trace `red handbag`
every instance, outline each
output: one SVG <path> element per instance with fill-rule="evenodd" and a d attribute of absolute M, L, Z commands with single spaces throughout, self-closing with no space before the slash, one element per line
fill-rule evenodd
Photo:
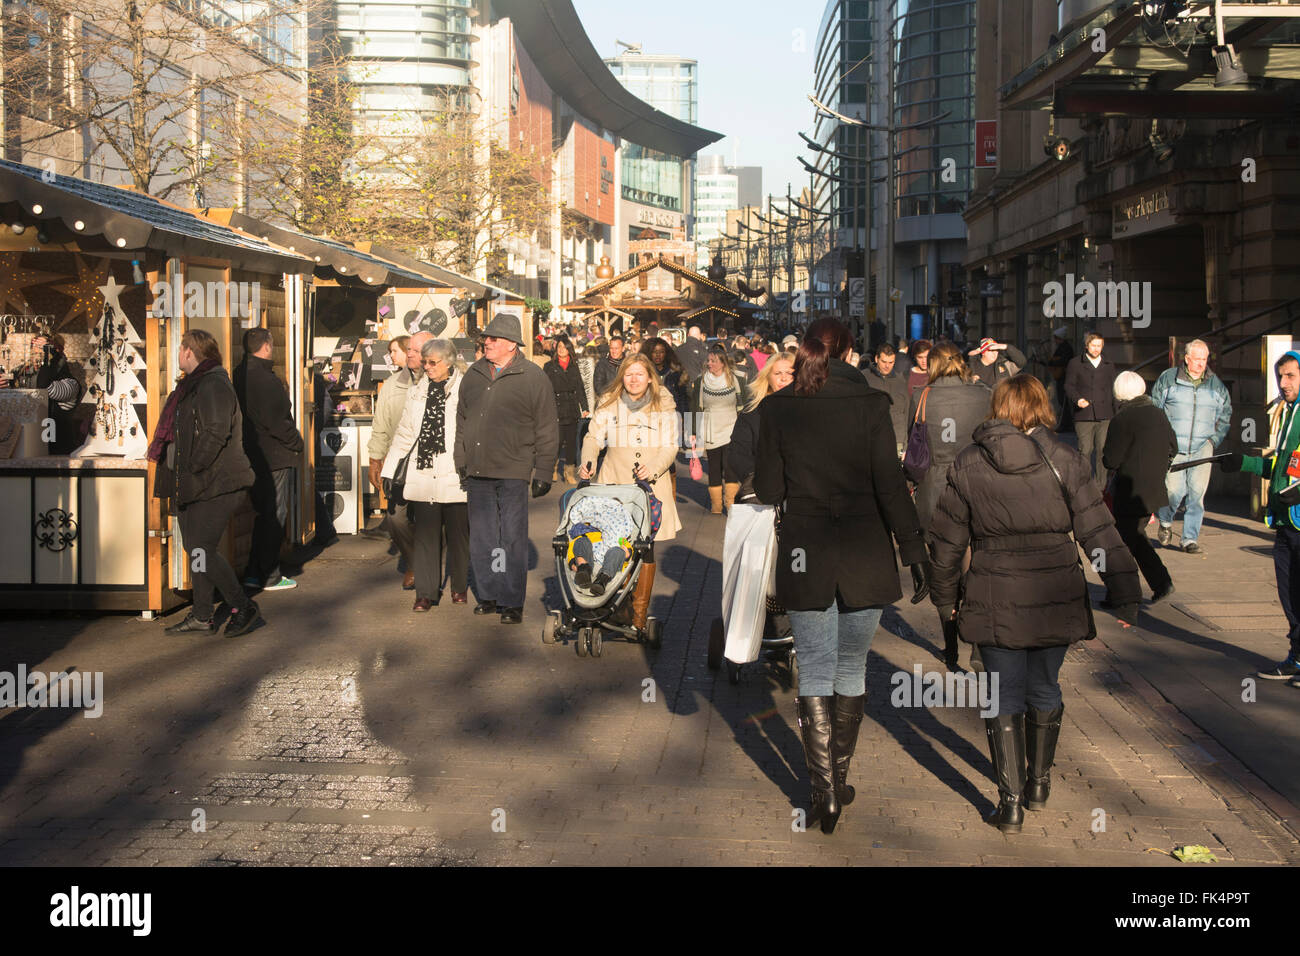
<path fill-rule="evenodd" d="M 693 435 L 690 441 L 691 447 L 691 451 L 688 455 L 689 461 L 689 472 L 692 479 L 699 482 L 704 480 L 704 471 L 700 460 L 700 456 L 696 446 L 696 440 Z"/>

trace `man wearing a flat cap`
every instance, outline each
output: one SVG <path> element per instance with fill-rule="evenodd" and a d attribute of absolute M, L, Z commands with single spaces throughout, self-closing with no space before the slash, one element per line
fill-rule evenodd
<path fill-rule="evenodd" d="M 480 615 L 499 614 L 503 623 L 521 623 L 524 604 L 528 558 L 528 507 L 530 479 L 532 498 L 544 496 L 550 490 L 558 449 L 558 418 L 554 392 L 544 371 L 524 356 L 521 318 L 515 314 L 499 313 L 482 333 L 483 356 L 469 368 L 460 387 L 454 459 L 467 489 L 470 532 L 470 557 L 478 603 L 473 612 Z"/>

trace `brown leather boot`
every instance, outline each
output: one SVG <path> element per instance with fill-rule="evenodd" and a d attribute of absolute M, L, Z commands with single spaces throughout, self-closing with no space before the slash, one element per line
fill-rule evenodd
<path fill-rule="evenodd" d="M 578 482 L 575 465 L 568 465 L 566 464 L 563 469 L 563 480 L 567 483 L 575 486 Z"/>
<path fill-rule="evenodd" d="M 739 490 L 740 484 L 735 482 L 724 482 L 724 502 L 728 513 L 730 513 L 731 509 Z"/>
<path fill-rule="evenodd" d="M 632 625 L 643 630 L 647 627 L 648 612 L 651 600 L 655 575 L 655 564 L 642 563 L 641 569 L 637 584 L 632 596 Z"/>
<path fill-rule="evenodd" d="M 711 505 L 710 513 L 714 515 L 722 515 L 723 488 L 720 486 L 709 486 L 708 488 Z"/>

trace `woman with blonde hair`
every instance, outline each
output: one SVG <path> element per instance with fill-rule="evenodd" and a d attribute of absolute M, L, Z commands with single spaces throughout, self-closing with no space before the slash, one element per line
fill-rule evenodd
<path fill-rule="evenodd" d="M 793 381 L 795 357 L 788 353 L 768 358 L 751 387 L 751 400 L 739 416 L 733 431 L 726 461 L 726 480 L 739 486 L 734 501 L 742 503 L 757 502 L 753 487 L 753 478 L 759 429 L 758 407 L 769 394 L 783 389 Z"/>
<path fill-rule="evenodd" d="M 1036 378 L 1022 374 L 1000 383 L 992 393 L 990 417 L 975 429 L 972 443 L 953 462 L 931 528 L 932 602 L 957 622 L 962 640 L 981 647 L 985 670 L 998 676 L 997 716 L 984 718 L 1000 801 L 989 821 L 1005 832 L 1020 832 L 1025 809 L 1043 810 L 1050 792 L 1050 776 L 1064 708 L 1057 676 L 1070 644 L 1097 636 L 1078 547 L 1090 555 L 1102 555 L 1101 576 L 1122 620 L 1134 623 L 1141 594 L 1136 562 L 1124 544 L 1083 456 L 1054 438 L 1055 420 L 1046 390 Z M 966 550 L 973 552 L 968 571 L 962 571 Z"/>
<path fill-rule="evenodd" d="M 729 509 L 739 489 L 738 484 L 729 481 L 724 485 L 727 452 L 739 412 L 750 403 L 750 393 L 744 377 L 735 371 L 728 350 L 716 342 L 708 350 L 704 373 L 694 384 L 691 397 L 691 437 L 702 443 L 708 459 L 708 473 L 711 514 L 722 515 L 724 502 Z"/>
<path fill-rule="evenodd" d="M 642 353 L 632 353 L 624 359 L 613 382 L 598 398 L 582 448 L 578 478 L 591 481 L 593 468 L 602 447 L 608 449 L 595 480 L 606 484 L 631 484 L 638 480 L 647 481 L 662 505 L 660 526 L 655 536 L 655 543 L 670 541 L 681 527 L 668 471 L 676 458 L 679 439 L 678 417 L 673 396 L 660 380 L 650 357 Z M 645 629 L 653 587 L 655 566 L 652 559 L 643 565 L 631 602 L 633 627 Z"/>

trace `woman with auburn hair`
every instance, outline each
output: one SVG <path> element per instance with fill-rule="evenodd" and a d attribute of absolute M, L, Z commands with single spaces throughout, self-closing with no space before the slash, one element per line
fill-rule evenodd
<path fill-rule="evenodd" d="M 789 612 L 799 664 L 796 710 L 811 781 L 810 823 L 819 822 L 824 833 L 832 832 L 842 810 L 856 795 L 846 781 L 865 705 L 865 676 L 868 651 L 884 607 L 902 597 L 894 540 L 905 564 L 911 566 L 916 603 L 928 592 L 928 563 L 921 528 L 898 461 L 887 395 L 869 387 L 860 372 L 843 361 L 853 346 L 848 330 L 835 319 L 820 319 L 810 325 L 794 362 L 792 385 L 766 396 L 759 407 L 759 433 L 753 487 L 761 503 L 782 506 L 776 577 L 777 599 Z"/>
<path fill-rule="evenodd" d="M 1058 674 L 1069 644 L 1097 636 L 1078 547 L 1090 555 L 1103 554 L 1101 576 L 1122 621 L 1134 623 L 1141 594 L 1136 563 L 1123 543 L 1086 462 L 1076 450 L 1054 439 L 1054 417 L 1046 390 L 1036 378 L 1022 374 L 1000 383 L 993 392 L 989 418 L 975 429 L 973 444 L 961 452 L 952 466 L 930 530 L 933 577 L 932 600 L 938 609 L 954 608 L 962 640 L 981 647 L 985 670 L 998 676 L 997 716 L 984 719 L 1000 800 L 989 821 L 1005 832 L 1020 832 L 1025 809 L 1040 810 L 1045 806 L 1063 710 Z M 962 563 L 968 548 L 973 552 L 968 572 L 963 573 Z"/>
<path fill-rule="evenodd" d="M 672 490 L 669 469 L 676 458 L 679 440 L 678 416 L 672 394 L 661 383 L 649 356 L 633 352 L 624 359 L 613 382 L 600 397 L 583 444 L 578 477 L 582 480 L 593 479 L 592 468 L 603 446 L 607 451 L 595 481 L 607 484 L 631 484 L 637 480 L 648 481 L 662 506 L 660 526 L 655 536 L 656 544 L 673 539 L 681 527 Z M 645 629 L 655 574 L 655 564 L 649 560 L 643 565 L 632 599 L 632 625 Z"/>

